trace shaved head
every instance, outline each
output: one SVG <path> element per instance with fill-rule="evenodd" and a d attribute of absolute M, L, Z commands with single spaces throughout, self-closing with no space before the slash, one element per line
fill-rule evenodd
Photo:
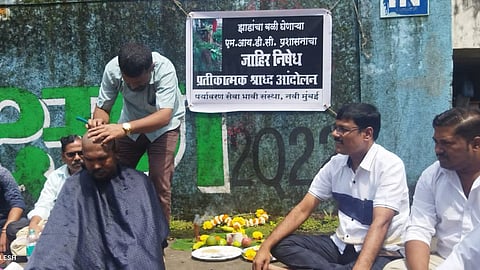
<path fill-rule="evenodd" d="M 114 149 L 114 140 L 106 144 L 97 143 L 90 139 L 86 133 L 82 140 L 82 147 L 84 163 L 85 167 L 89 173 L 95 180 L 100 181 L 107 181 L 116 175 L 117 165 L 116 157 Z"/>
<path fill-rule="evenodd" d="M 114 152 L 115 145 L 114 141 L 110 141 L 110 142 L 106 144 L 102 144 L 99 142 L 94 142 L 92 139 L 88 138 L 87 133 L 82 137 L 82 147 L 90 147 L 94 146 L 103 148 L 105 152 Z"/>

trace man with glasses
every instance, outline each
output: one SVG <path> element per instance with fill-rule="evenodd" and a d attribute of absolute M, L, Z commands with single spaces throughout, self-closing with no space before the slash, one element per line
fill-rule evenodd
<path fill-rule="evenodd" d="M 29 229 L 34 229 L 37 235 L 43 230 L 43 223 L 48 219 L 50 212 L 54 206 L 57 197 L 67 178 L 74 174 L 82 169 L 83 160 L 82 159 L 82 138 L 78 135 L 68 135 L 60 139 L 62 153 L 61 158 L 64 163 L 65 164 L 49 174 L 39 197 L 39 198 L 35 204 L 34 209 L 27 214 L 30 221 L 29 225 Z"/>
<path fill-rule="evenodd" d="M 401 256 L 399 252 L 402 242 L 402 236 L 409 211 L 409 196 L 404 165 L 401 159 L 381 146 L 375 143 L 380 130 L 380 113 L 373 105 L 362 103 L 346 104 L 339 110 L 331 134 L 335 142 L 336 155 L 322 167 L 313 180 L 308 192 L 300 203 L 295 206 L 262 244 L 253 262 L 252 270 L 280 269 L 270 263 L 270 253 L 281 262 L 294 269 L 380 269 L 391 260 Z M 292 234 L 310 215 L 320 203 L 333 198 L 337 202 L 338 208 L 339 226 L 333 235 L 302 235 Z"/>
<path fill-rule="evenodd" d="M 406 260 L 396 260 L 388 265 L 389 269 L 458 269 L 467 270 L 480 269 L 480 258 L 474 254 L 479 254 L 479 231 L 475 229 L 480 227 L 480 111 L 476 109 L 453 108 L 435 116 L 432 122 L 433 131 L 434 150 L 438 160 L 423 171 L 416 185 L 412 204 L 410 217 L 406 227 L 405 242 Z"/>
<path fill-rule="evenodd" d="M 64 164 L 49 174 L 45 182 L 39 198 L 35 204 L 34 209 L 29 212 L 27 216 L 30 221 L 28 225 L 20 230 L 17 234 L 17 238 L 12 242 L 10 247 L 14 255 L 19 256 L 26 256 L 26 249 L 27 241 L 26 239 L 29 229 L 34 229 L 37 236 L 42 232 L 46 221 L 47 221 L 54 206 L 57 198 L 67 178 L 74 174 L 82 169 L 83 160 L 82 159 L 82 138 L 78 135 L 68 135 L 60 139 L 61 147 L 61 158 Z"/>

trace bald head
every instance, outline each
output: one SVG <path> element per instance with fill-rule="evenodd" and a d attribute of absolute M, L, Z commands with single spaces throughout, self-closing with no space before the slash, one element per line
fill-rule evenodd
<path fill-rule="evenodd" d="M 114 141 L 111 141 L 105 144 L 101 144 L 100 142 L 95 142 L 90 138 L 88 138 L 88 133 L 86 133 L 82 138 L 82 147 L 100 147 L 106 151 L 107 152 L 113 152 L 115 151 L 114 146 Z"/>
<path fill-rule="evenodd" d="M 84 163 L 85 167 L 89 173 L 95 180 L 102 181 L 106 181 L 111 179 L 116 173 L 117 164 L 114 149 L 114 142 L 112 141 L 106 144 L 97 143 L 89 138 L 87 133 L 82 139 L 82 147 Z"/>

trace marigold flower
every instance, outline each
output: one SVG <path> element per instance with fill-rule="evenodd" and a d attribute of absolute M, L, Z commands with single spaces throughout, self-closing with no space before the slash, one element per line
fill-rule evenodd
<path fill-rule="evenodd" d="M 208 220 L 204 222 L 202 227 L 203 227 L 204 230 L 209 230 L 213 228 L 213 225 L 211 221 L 209 220 Z"/>
<path fill-rule="evenodd" d="M 256 255 L 257 251 L 256 251 L 253 249 L 248 249 L 244 254 L 247 259 L 249 260 L 253 260 Z"/>
<path fill-rule="evenodd" d="M 256 210 L 255 214 L 257 218 L 261 216 L 262 216 L 262 215 L 267 213 L 264 209 L 260 208 Z"/>
<path fill-rule="evenodd" d="M 256 240 L 260 240 L 263 239 L 263 233 L 259 231 L 254 231 L 252 234 L 252 238 Z"/>
<path fill-rule="evenodd" d="M 244 226 L 246 222 L 244 218 L 242 217 L 235 217 L 232 219 L 232 223 L 235 224 L 235 222 L 237 222 L 242 226 Z"/>

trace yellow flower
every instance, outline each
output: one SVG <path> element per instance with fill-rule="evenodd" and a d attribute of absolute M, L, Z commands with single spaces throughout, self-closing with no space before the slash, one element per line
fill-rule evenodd
<path fill-rule="evenodd" d="M 263 233 L 259 231 L 254 231 L 252 234 L 252 238 L 256 240 L 260 240 L 263 239 Z"/>
<path fill-rule="evenodd" d="M 244 254 L 246 258 L 246 259 L 251 260 L 253 260 L 256 255 L 257 252 L 252 248 L 247 250 L 246 250 L 245 254 Z"/>
<path fill-rule="evenodd" d="M 266 211 L 264 209 L 260 208 L 261 209 L 257 209 L 255 213 L 255 214 L 257 218 L 263 215 L 264 214 L 266 214 Z"/>
<path fill-rule="evenodd" d="M 232 220 L 232 224 L 236 224 L 234 223 L 237 222 L 242 226 L 246 225 L 244 224 L 246 223 L 244 218 L 242 217 L 234 217 Z"/>
<path fill-rule="evenodd" d="M 208 220 L 204 222 L 202 227 L 203 227 L 204 230 L 209 230 L 213 228 L 213 225 L 211 221 L 209 220 Z"/>

